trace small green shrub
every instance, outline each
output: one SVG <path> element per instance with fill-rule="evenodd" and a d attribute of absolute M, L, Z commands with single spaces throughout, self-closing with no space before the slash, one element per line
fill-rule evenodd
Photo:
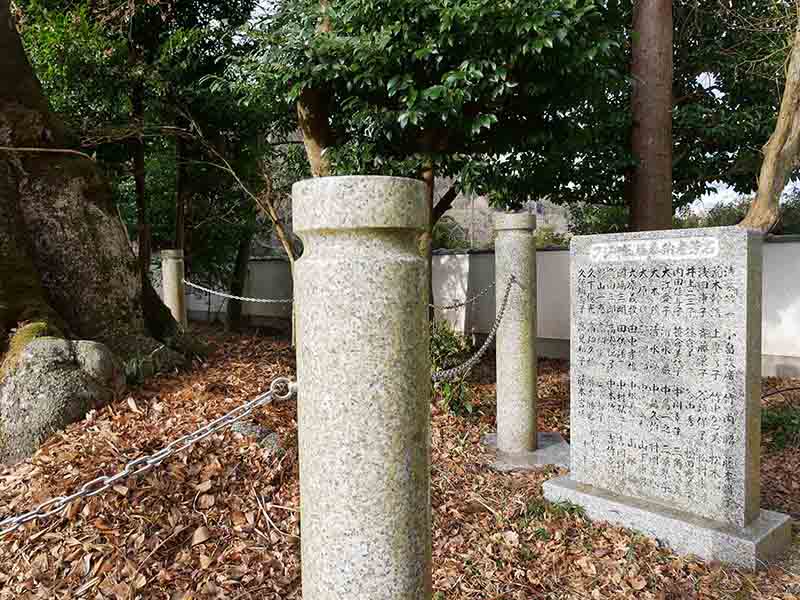
<path fill-rule="evenodd" d="M 434 226 L 432 234 L 432 245 L 434 250 L 438 249 L 455 250 L 464 250 L 469 249 L 470 245 L 467 237 L 468 233 L 454 218 L 447 216 L 443 216 Z"/>
<path fill-rule="evenodd" d="M 447 321 L 436 320 L 431 323 L 430 336 L 430 354 L 432 369 L 436 371 L 453 367 L 468 356 L 472 348 L 468 339 L 454 330 Z"/>
<path fill-rule="evenodd" d="M 447 321 L 435 321 L 431 324 L 430 347 L 431 364 L 433 372 L 455 367 L 464 362 L 472 350 L 472 346 L 466 337 L 455 332 Z M 440 397 L 443 405 L 451 412 L 458 415 L 468 415 L 474 413 L 474 406 L 472 402 L 473 394 L 466 382 L 462 378 L 449 381 L 437 382 L 434 386 L 434 390 Z"/>
<path fill-rule="evenodd" d="M 772 445 L 778 449 L 783 449 L 789 446 L 800 446 L 800 407 L 790 406 L 786 406 L 778 408 L 762 410 L 762 433 L 769 435 L 772 441 Z"/>
<path fill-rule="evenodd" d="M 550 502 L 541 497 L 537 497 L 530 500 L 527 504 L 524 512 L 521 517 L 524 528 L 541 520 L 547 515 L 557 518 L 564 517 L 570 515 L 581 517 L 585 515 L 584 508 L 567 501 L 561 502 Z"/>
<path fill-rule="evenodd" d="M 473 414 L 475 409 L 474 405 L 472 401 L 473 393 L 466 382 L 462 379 L 451 382 L 442 382 L 437 385 L 437 390 L 441 397 L 442 404 L 446 407 L 447 410 L 456 415 L 465 416 Z"/>

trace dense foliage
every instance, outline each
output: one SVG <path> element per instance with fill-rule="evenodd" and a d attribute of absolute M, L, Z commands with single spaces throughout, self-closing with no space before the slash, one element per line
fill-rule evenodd
<path fill-rule="evenodd" d="M 141 226 L 133 156 L 135 143 L 144 144 L 144 195 L 153 251 L 176 245 L 176 202 L 181 195 L 187 205 L 184 226 L 189 265 L 202 279 L 227 284 L 239 241 L 259 229 L 255 207 L 209 146 L 230 163 L 244 183 L 256 193 L 261 188 L 260 162 L 269 156 L 268 146 L 262 142 L 261 113 L 221 93 L 214 93 L 204 79 L 224 71 L 229 60 L 247 50 L 236 32 L 249 19 L 255 6 L 254 0 L 138 2 L 118 6 L 103 2 L 31 0 L 20 3 L 20 23 L 27 51 L 54 110 L 72 127 L 78 146 L 96 155 L 111 181 L 132 240 L 137 238 Z M 141 102 L 141 114 L 135 111 L 137 99 Z"/>
<path fill-rule="evenodd" d="M 526 200 L 547 197 L 554 201 L 618 207 L 625 223 L 627 176 L 633 163 L 629 146 L 631 82 L 627 74 L 630 54 L 632 3 L 583 0 L 536 2 L 421 2 L 349 0 L 330 5 L 313 0 L 288 0 L 250 32 L 256 49 L 238 69 L 238 92 L 247 98 L 283 98 L 288 113 L 305 89 L 323 89 L 336 143 L 329 149 L 335 173 L 392 173 L 416 176 L 425 160 L 433 156 L 438 174 L 456 177 L 461 187 L 487 194 L 497 206 L 517 207 Z M 786 3 L 779 0 L 740 4 L 734 8 L 692 0 L 675 0 L 674 208 L 688 206 L 722 180 L 744 194 L 753 190 L 761 148 L 773 128 L 782 82 L 779 66 L 786 55 Z"/>
<path fill-rule="evenodd" d="M 478 2 L 345 0 L 323 7 L 316 0 L 291 0 L 281 3 L 279 10 L 250 32 L 257 49 L 234 72 L 238 92 L 251 101 L 266 97 L 283 99 L 288 112 L 305 89 L 324 89 L 335 143 L 330 150 L 335 173 L 392 173 L 416 176 L 425 161 L 433 160 L 438 175 L 458 175 L 463 186 L 494 195 L 499 202 L 519 204 L 529 196 L 553 192 L 552 178 L 543 171 L 536 189 L 527 189 L 532 180 L 525 175 L 538 169 L 532 161 L 520 169 L 518 154 L 532 152 L 538 156 L 580 135 L 583 124 L 575 117 L 590 96 L 602 93 L 606 81 L 621 76 L 610 64 L 619 36 L 617 23 L 610 19 L 604 4 L 593 0 L 552 0 L 529 2 L 482 0 Z M 320 32 L 321 21 L 328 29 Z"/>
<path fill-rule="evenodd" d="M 446 320 L 433 320 L 430 325 L 430 350 L 431 368 L 433 372 L 455 367 L 467 360 L 472 349 L 472 345 L 466 337 L 456 332 Z M 472 391 L 464 378 L 458 378 L 451 381 L 444 381 L 438 382 L 433 386 L 439 400 L 444 407 L 455 414 L 471 414 L 474 409 L 472 402 Z"/>
<path fill-rule="evenodd" d="M 335 174 L 360 173 L 416 176 L 429 164 L 438 178 L 451 177 L 459 189 L 485 194 L 495 206 L 511 208 L 541 197 L 570 205 L 574 233 L 617 231 L 627 228 L 628 176 L 634 163 L 630 150 L 630 79 L 632 0 L 340 0 L 281 0 L 261 6 L 254 0 L 175 0 L 118 4 L 85 0 L 21 0 L 18 12 L 26 47 L 52 105 L 75 131 L 75 145 L 95 154 L 110 177 L 132 238 L 136 238 L 143 223 L 149 227 L 153 250 L 173 246 L 182 230 L 191 269 L 215 283 L 227 283 L 242 241 L 256 234 L 268 236 L 268 220 L 258 217 L 254 203 L 219 162 L 223 156 L 250 191 L 285 196 L 292 182 L 308 173 L 297 135 L 296 104 L 307 90 L 318 90 L 333 142 L 325 151 Z M 693 0 L 674 0 L 675 29 L 674 132 L 674 203 L 677 214 L 720 181 L 747 195 L 753 190 L 763 145 L 773 128 L 781 90 L 793 4 L 784 0 L 737 3 L 736 7 Z M 462 234 L 450 221 L 434 230 L 435 246 L 465 246 Z M 134 154 L 138 142 L 144 148 L 144 177 L 135 182 Z M 175 212 L 178 202 L 185 204 L 182 225 Z M 783 230 L 793 231 L 789 210 Z"/>

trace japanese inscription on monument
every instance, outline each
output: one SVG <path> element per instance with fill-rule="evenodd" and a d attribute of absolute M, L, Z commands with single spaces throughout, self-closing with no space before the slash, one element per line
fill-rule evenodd
<path fill-rule="evenodd" d="M 571 370 L 571 467 L 573 480 L 625 496 L 640 498 L 713 520 L 743 527 L 759 515 L 759 414 L 761 319 L 761 241 L 736 227 L 574 238 L 571 247 L 572 343 Z"/>

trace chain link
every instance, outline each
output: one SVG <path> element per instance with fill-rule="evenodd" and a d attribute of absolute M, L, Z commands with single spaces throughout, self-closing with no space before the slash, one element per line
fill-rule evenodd
<path fill-rule="evenodd" d="M 202 291 L 209 294 L 229 299 L 248 302 L 257 303 L 285 304 L 289 304 L 294 301 L 291 299 L 268 299 L 245 297 L 233 295 L 213 290 L 197 284 L 193 283 L 186 279 L 182 281 L 188 286 Z"/>
<path fill-rule="evenodd" d="M 443 305 L 429 304 L 429 307 L 438 310 L 452 310 L 466 306 L 476 301 L 493 289 L 494 289 L 497 283 L 493 282 L 491 284 L 472 297 L 467 299 L 463 302 L 459 302 L 447 305 Z"/>
<path fill-rule="evenodd" d="M 92 497 L 104 492 L 120 481 L 145 472 L 161 464 L 168 459 L 218 431 L 250 415 L 257 409 L 270 403 L 274 400 L 287 400 L 297 393 L 297 384 L 283 376 L 272 381 L 269 391 L 260 395 L 193 432 L 176 439 L 160 450 L 152 454 L 135 459 L 127 463 L 122 470 L 112 476 L 100 476 L 84 484 L 75 492 L 69 495 L 56 497 L 44 502 L 31 511 L 15 516 L 6 518 L 0 521 L 0 539 L 18 529 L 24 524 L 39 519 L 46 519 L 60 512 L 75 500 Z"/>
<path fill-rule="evenodd" d="M 450 381 L 461 378 L 471 371 L 474 367 L 482 358 L 488 350 L 497 333 L 506 309 L 511 289 L 514 284 L 521 286 L 513 275 L 511 275 L 507 284 L 499 311 L 487 338 L 477 352 L 460 366 L 444 370 L 437 371 L 432 374 L 432 381 L 435 383 L 442 381 Z"/>

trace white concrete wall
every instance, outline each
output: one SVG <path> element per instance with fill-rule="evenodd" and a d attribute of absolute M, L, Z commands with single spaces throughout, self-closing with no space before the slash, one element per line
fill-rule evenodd
<path fill-rule="evenodd" d="M 470 256 L 466 254 L 451 254 L 453 255 L 435 256 L 433 260 L 433 278 L 434 304 L 441 305 L 449 305 L 461 302 L 470 295 L 469 285 L 470 267 Z M 467 307 L 463 307 L 452 310 L 436 310 L 436 317 L 447 320 L 456 331 L 468 331 L 467 320 Z"/>
<path fill-rule="evenodd" d="M 282 259 L 252 259 L 248 266 L 248 274 L 243 295 L 247 297 L 273 299 L 291 299 L 293 290 L 292 280 L 288 263 Z M 285 303 L 280 304 L 262 303 L 246 303 L 243 307 L 243 314 L 253 318 L 291 318 L 292 305 Z"/>
<path fill-rule="evenodd" d="M 538 338 L 569 340 L 569 251 L 538 251 L 537 256 L 537 310 Z M 494 281 L 494 254 L 490 252 L 468 254 L 447 254 L 434 256 L 434 300 L 436 304 L 450 304 L 474 296 Z M 495 319 L 494 293 L 490 292 L 471 305 L 467 311 L 444 311 L 440 312 L 453 326 L 466 333 L 488 334 Z"/>
<path fill-rule="evenodd" d="M 768 375 L 800 377 L 800 240 L 764 244 L 762 315 L 762 374 Z"/>
<path fill-rule="evenodd" d="M 789 241 L 766 243 L 764 250 L 762 371 L 764 375 L 800 376 L 800 238 Z M 565 250 L 547 250 L 537 252 L 537 290 L 538 350 L 540 356 L 567 358 L 569 353 L 569 252 Z M 436 255 L 433 260 L 434 303 L 440 305 L 456 303 L 476 295 L 494 280 L 494 253 L 482 252 Z M 244 296 L 265 298 L 290 298 L 293 289 L 287 261 L 258 259 L 250 262 Z M 469 335 L 484 337 L 491 329 L 495 316 L 494 292 L 489 292 L 468 307 L 447 311 L 437 311 L 437 317 L 447 319 L 455 329 Z M 192 290 L 187 300 L 190 319 L 205 320 L 224 317 L 225 300 Z M 243 312 L 257 322 L 262 319 L 288 319 L 291 313 L 290 305 L 245 303 Z M 153 281 L 160 287 L 160 273 L 154 273 Z"/>

